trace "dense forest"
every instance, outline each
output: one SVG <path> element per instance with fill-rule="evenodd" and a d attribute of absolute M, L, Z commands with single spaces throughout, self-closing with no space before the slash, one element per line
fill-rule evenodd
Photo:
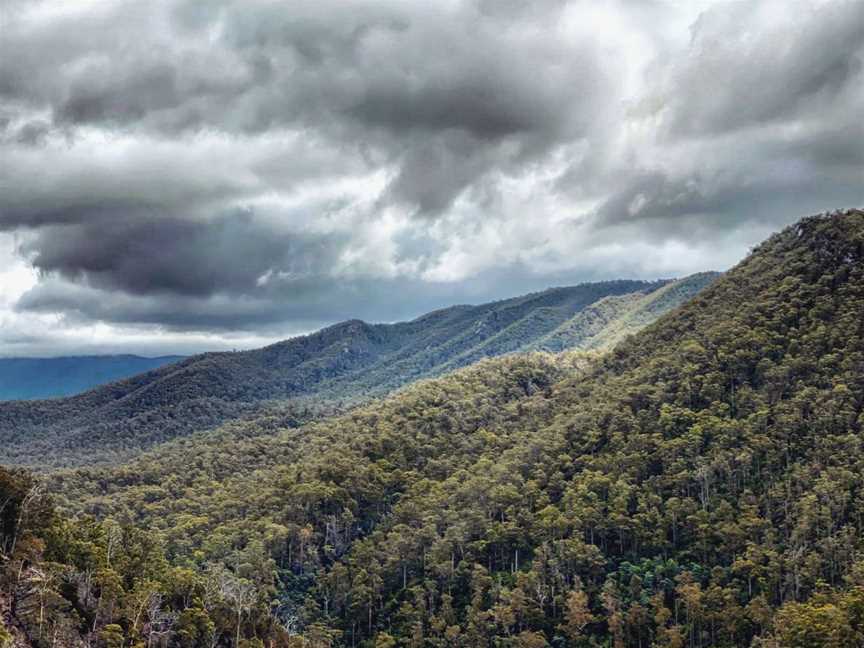
<path fill-rule="evenodd" d="M 855 210 L 806 219 L 767 240 L 739 265 L 683 305 L 605 354 L 579 352 L 522 354 L 487 360 L 337 416 L 291 428 L 268 416 L 229 423 L 213 433 L 174 440 L 125 465 L 58 472 L 43 483 L 71 523 L 37 507 L 32 487 L 4 486 L 4 563 L 9 630 L 47 647 L 60 635 L 108 645 L 466 646 L 533 646 L 838 648 L 864 645 L 864 451 L 864 211 Z M 91 597 L 79 595 L 89 573 Z M 39 602 L 51 600 L 54 623 Z"/>
<path fill-rule="evenodd" d="M 0 401 L 50 398 L 72 395 L 111 382 L 182 360 L 182 356 L 164 356 L 152 358 L 129 355 L 111 355 L 107 356 L 70 356 L 54 358 L 0 358 Z"/>
<path fill-rule="evenodd" d="M 551 335 L 556 340 L 555 348 L 594 348 L 604 346 L 646 325 L 710 283 L 717 274 L 707 273 L 671 282 L 611 281 L 560 288 L 478 306 L 458 306 L 430 313 L 411 322 L 373 325 L 353 320 L 251 352 L 204 354 L 66 399 L 0 403 L 0 440 L 3 463 L 35 467 L 88 465 L 123 461 L 152 446 L 213 428 L 228 420 L 278 415 L 297 424 L 390 391 L 419 378 L 438 375 L 483 358 L 532 349 Z M 582 311 L 606 298 L 628 296 L 630 307 L 608 314 L 607 329 L 578 317 Z"/>
<path fill-rule="evenodd" d="M 255 572 L 267 573 L 270 564 L 248 566 L 248 573 L 214 564 L 204 571 L 169 565 L 162 550 L 160 538 L 134 526 L 95 521 L 91 518 L 65 519 L 58 515 L 45 488 L 25 472 L 0 469 L 0 646 L 22 646 L 43 648 L 96 646 L 106 648 L 173 646 L 212 648 L 223 645 L 263 648 L 262 639 L 246 639 L 247 635 L 266 637 L 269 645 L 298 646 L 315 645 L 296 634 L 281 608 L 267 599 L 268 590 L 259 587 Z"/>

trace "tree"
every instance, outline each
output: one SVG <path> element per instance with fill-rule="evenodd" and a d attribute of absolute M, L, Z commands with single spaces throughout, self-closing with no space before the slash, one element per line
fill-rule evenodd
<path fill-rule="evenodd" d="M 215 632 L 215 623 L 204 608 L 196 606 L 185 608 L 177 617 L 176 626 L 176 633 L 177 641 L 182 648 L 210 648 Z"/>
<path fill-rule="evenodd" d="M 624 648 L 625 644 L 624 621 L 620 595 L 613 581 L 608 580 L 604 585 L 601 597 L 605 610 L 605 616 L 608 627 L 612 637 L 614 648 Z"/>
<path fill-rule="evenodd" d="M 222 568 L 217 573 L 220 596 L 231 606 L 236 620 L 235 629 L 235 647 L 240 647 L 242 616 L 250 610 L 256 599 L 257 594 L 253 583 L 238 576 L 226 569 Z"/>
<path fill-rule="evenodd" d="M 117 624 L 108 624 L 102 628 L 98 636 L 98 645 L 102 648 L 121 648 L 124 646 L 125 638 L 123 632 L 123 628 Z"/>
<path fill-rule="evenodd" d="M 587 626 L 595 621 L 596 617 L 592 614 L 588 605 L 588 597 L 578 582 L 567 596 L 564 614 L 565 622 L 560 626 L 565 635 L 574 642 L 577 642 L 585 636 L 585 630 Z"/>
<path fill-rule="evenodd" d="M 542 633 L 526 630 L 517 635 L 516 640 L 516 646 L 519 648 L 548 648 L 549 645 Z"/>
<path fill-rule="evenodd" d="M 375 648 L 396 648 L 397 644 L 397 640 L 391 635 L 385 632 L 381 632 L 376 635 L 375 640 Z"/>
<path fill-rule="evenodd" d="M 837 593 L 832 592 L 817 594 L 812 600 L 805 603 L 791 602 L 780 608 L 774 619 L 774 636 L 784 648 L 843 648 L 864 645 L 864 587 L 855 587 L 847 592 Z"/>

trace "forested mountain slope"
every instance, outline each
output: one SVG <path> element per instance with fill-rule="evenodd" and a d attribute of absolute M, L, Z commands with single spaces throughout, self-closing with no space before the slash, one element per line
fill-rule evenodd
<path fill-rule="evenodd" d="M 490 360 L 439 379 L 426 381 L 342 417 L 271 435 L 233 439 L 249 456 L 224 458 L 215 470 L 206 455 L 187 454 L 183 472 L 157 452 L 122 468 L 81 470 L 55 476 L 51 488 L 65 495 L 65 506 L 155 529 L 164 537 L 169 560 L 195 568 L 223 562 L 254 586 L 260 601 L 276 596 L 299 632 L 326 645 L 385 646 L 714 646 L 864 646 L 864 271 L 864 211 L 850 211 L 805 219 L 762 244 L 746 260 L 684 305 L 598 359 L 538 354 Z M 259 627 L 245 623 L 242 634 L 261 637 Z M 247 565 L 271 565 L 252 574 Z"/>
<path fill-rule="evenodd" d="M 277 402 L 289 402 L 279 410 L 284 419 L 302 422 L 345 401 L 361 400 L 387 392 L 419 378 L 437 375 L 486 357 L 524 350 L 574 317 L 586 307 L 610 296 L 633 295 L 639 299 L 680 283 L 628 281 L 621 280 L 560 288 L 478 306 L 458 306 L 431 313 L 410 322 L 374 325 L 355 320 L 338 324 L 307 336 L 291 339 L 262 349 L 236 353 L 213 353 L 201 355 L 66 399 L 0 403 L 0 463 L 36 466 L 77 465 L 120 461 L 158 443 L 213 428 L 230 419 L 254 417 Z M 684 301 L 686 290 L 677 299 L 667 299 L 652 318 Z M 704 284 L 702 275 L 699 280 L 680 280 L 689 284 Z"/>
<path fill-rule="evenodd" d="M 585 350 L 610 348 L 628 336 L 640 330 L 695 295 L 718 277 L 718 273 L 707 272 L 697 274 L 667 284 L 649 293 L 634 293 L 606 297 L 584 309 L 533 344 L 530 348 L 546 351 L 557 352 L 569 349 L 580 349 Z"/>
<path fill-rule="evenodd" d="M 166 356 L 151 358 L 129 355 L 111 355 L 107 356 L 73 356 L 50 358 L 0 358 L 0 400 L 21 400 L 69 396 L 111 382 L 182 360 L 182 356 Z"/>
<path fill-rule="evenodd" d="M 4 648 L 121 648 L 128 646 L 203 648 L 230 646 L 262 647 L 261 640 L 244 640 L 240 633 L 265 637 L 269 645 L 290 648 L 309 648 L 309 642 L 300 642 L 278 607 L 272 607 L 236 573 L 216 566 L 203 573 L 170 565 L 166 560 L 157 536 L 131 526 L 98 522 L 91 519 L 68 520 L 56 514 L 50 498 L 30 474 L 0 468 L 0 645 Z M 253 570 L 268 571 L 268 563 L 247 566 L 247 574 Z"/>

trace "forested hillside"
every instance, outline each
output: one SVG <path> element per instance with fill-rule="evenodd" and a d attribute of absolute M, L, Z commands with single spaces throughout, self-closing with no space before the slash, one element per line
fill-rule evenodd
<path fill-rule="evenodd" d="M 259 350 L 201 355 L 70 398 L 44 401 L 0 403 L 0 459 L 1 463 L 33 466 L 88 465 L 121 461 L 159 443 L 216 427 L 227 420 L 254 417 L 277 408 L 281 416 L 298 424 L 347 404 L 383 394 L 418 378 L 437 375 L 486 357 L 525 350 L 561 326 L 578 329 L 579 324 L 572 319 L 586 307 L 610 296 L 631 295 L 635 302 L 656 293 L 664 295 L 661 306 L 638 320 L 616 322 L 616 332 L 632 332 L 683 301 L 696 288 L 701 288 L 713 275 L 703 275 L 677 282 L 612 281 L 560 288 L 478 306 L 458 306 L 431 313 L 411 322 L 371 325 L 354 319 L 307 336 L 291 339 Z M 567 344 L 566 348 L 579 348 L 578 331 Z M 670 294 L 668 289 L 681 283 L 689 288 Z"/>
<path fill-rule="evenodd" d="M 634 293 L 606 297 L 585 308 L 532 345 L 532 349 L 556 352 L 571 349 L 585 350 L 610 348 L 628 336 L 641 329 L 694 296 L 718 277 L 718 273 L 708 272 L 694 275 L 665 285 L 649 293 Z"/>
<path fill-rule="evenodd" d="M 74 356 L 51 358 L 0 358 L 0 400 L 18 400 L 60 397 L 72 395 L 95 387 L 182 360 L 182 356 L 166 356 L 151 358 L 129 355 L 113 355 L 109 356 Z"/>
<path fill-rule="evenodd" d="M 805 219 L 760 245 L 746 260 L 692 299 L 603 356 L 531 354 L 493 360 L 406 388 L 394 396 L 329 420 L 266 435 L 243 431 L 241 422 L 221 432 L 229 453 L 188 440 L 163 447 L 124 467 L 80 470 L 55 475 L 49 487 L 64 496 L 64 507 L 153 529 L 172 563 L 206 575 L 223 564 L 259 605 L 271 600 L 299 646 L 535 646 L 840 647 L 864 645 L 864 431 L 864 211 L 852 211 Z M 273 637 L 251 612 L 240 612 L 236 632 L 250 640 Z M 121 619 L 118 640 L 135 641 L 141 629 Z M 213 618 L 201 605 L 196 618 Z"/>
<path fill-rule="evenodd" d="M 264 588 L 256 588 L 257 573 L 266 575 L 273 567 L 269 561 L 232 570 L 213 564 L 204 572 L 173 566 L 166 559 L 158 536 L 132 526 L 86 519 L 68 520 L 56 514 L 51 498 L 32 476 L 0 467 L 0 646 L 7 648 L 55 648 L 172 646 L 212 648 L 218 645 L 262 648 L 261 639 L 245 640 L 243 634 L 267 638 L 268 644 L 300 648 L 315 645 L 298 639 L 290 620 L 278 605 L 272 607 Z M 315 628 L 306 629 L 307 636 L 314 638 Z"/>

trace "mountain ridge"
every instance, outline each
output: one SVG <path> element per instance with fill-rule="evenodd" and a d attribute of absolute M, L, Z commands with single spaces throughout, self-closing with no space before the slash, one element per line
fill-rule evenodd
<path fill-rule="evenodd" d="M 651 293 L 680 281 L 706 285 L 716 276 L 710 273 L 683 280 L 649 282 L 621 280 L 555 288 L 486 304 L 440 309 L 407 322 L 391 324 L 371 324 L 357 320 L 341 322 L 309 334 L 250 351 L 206 353 L 65 399 L 0 403 L 0 441 L 6 444 L 3 462 L 27 465 L 70 465 L 115 460 L 177 437 L 212 428 L 232 418 L 246 418 L 287 400 L 297 404 L 291 416 L 299 423 L 314 417 L 322 401 L 340 407 L 389 392 L 416 379 L 434 376 L 486 357 L 527 350 L 534 341 L 598 300 L 611 295 Z"/>

